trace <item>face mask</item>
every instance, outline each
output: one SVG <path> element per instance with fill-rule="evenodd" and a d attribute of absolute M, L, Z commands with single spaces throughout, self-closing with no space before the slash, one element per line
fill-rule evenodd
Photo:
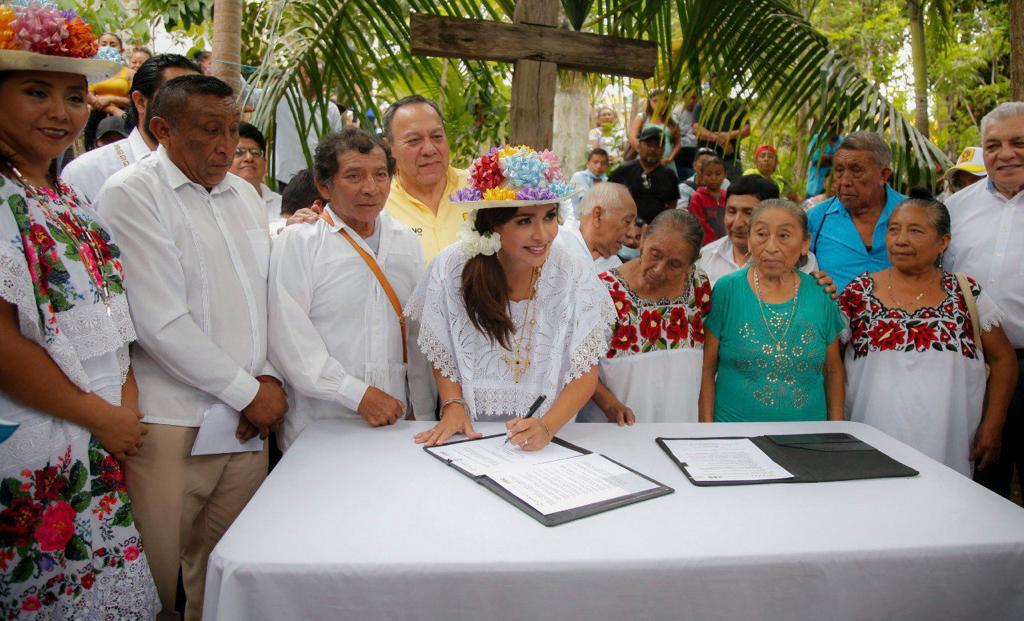
<path fill-rule="evenodd" d="M 634 249 L 624 245 L 619 248 L 618 256 L 625 262 L 636 258 L 640 256 L 640 249 L 638 248 Z"/>

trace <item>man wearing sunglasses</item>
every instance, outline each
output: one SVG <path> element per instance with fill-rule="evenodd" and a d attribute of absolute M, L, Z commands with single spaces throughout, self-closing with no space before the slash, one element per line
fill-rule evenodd
<path fill-rule="evenodd" d="M 235 150 L 230 172 L 242 178 L 253 186 L 262 199 L 267 211 L 268 221 L 280 220 L 281 215 L 281 207 L 282 199 L 281 195 L 271 190 L 264 182 L 266 176 L 267 166 L 266 139 L 254 125 L 244 122 L 239 125 L 239 141 Z"/>
<path fill-rule="evenodd" d="M 620 165 L 609 177 L 609 181 L 625 185 L 636 202 L 638 216 L 649 222 L 659 213 L 666 209 L 674 208 L 679 198 L 678 180 L 674 172 L 662 165 L 663 147 L 663 132 L 656 127 L 647 127 L 638 135 L 639 146 L 637 159 Z"/>

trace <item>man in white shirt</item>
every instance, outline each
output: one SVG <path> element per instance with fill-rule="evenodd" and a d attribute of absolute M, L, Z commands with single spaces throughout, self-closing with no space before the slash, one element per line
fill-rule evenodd
<path fill-rule="evenodd" d="M 273 221 L 281 218 L 282 195 L 272 191 L 264 182 L 267 168 L 266 151 L 266 140 L 262 133 L 254 125 L 244 122 L 239 125 L 239 140 L 234 152 L 233 162 L 230 171 L 248 182 L 256 189 L 264 204 L 267 213 L 268 221 Z"/>
<path fill-rule="evenodd" d="M 580 221 L 578 231 L 574 227 L 562 225 L 555 242 L 564 244 L 570 251 L 593 260 L 596 272 L 600 273 L 615 268 L 622 264 L 617 254 L 627 232 L 636 218 L 637 207 L 628 189 L 622 184 L 611 182 L 602 182 L 593 186 L 584 194 L 580 207 Z"/>
<path fill-rule="evenodd" d="M 128 112 L 128 125 L 134 128 L 125 140 L 94 149 L 75 158 L 61 172 L 61 177 L 91 202 L 96 199 L 103 184 L 109 177 L 151 153 L 158 145 L 148 127 L 139 119 L 146 119 L 148 107 L 162 85 L 169 80 L 184 75 L 200 73 L 199 68 L 191 60 L 176 54 L 161 54 L 151 58 L 142 64 L 133 77 L 129 96 L 132 102 Z"/>
<path fill-rule="evenodd" d="M 267 359 L 267 274 L 269 266 L 269 241 L 265 208 L 251 185 L 228 172 L 236 146 L 239 114 L 231 88 L 213 76 L 189 75 L 166 82 L 150 107 L 148 126 L 161 145 L 155 153 L 113 176 L 98 195 L 97 207 L 119 242 L 125 264 L 131 266 L 125 285 L 138 339 L 132 350 L 132 367 L 137 378 L 148 437 L 143 450 L 126 463 L 126 481 L 163 607 L 162 618 L 173 619 L 179 561 L 187 599 L 185 621 L 200 620 L 208 554 L 266 477 L 267 451 L 190 456 L 198 428 L 207 416 L 241 413 L 236 434 L 241 441 L 280 425 L 287 408 L 286 396 Z"/>
<path fill-rule="evenodd" d="M 973 278 L 1005 314 L 1001 326 L 1016 351 L 1021 373 L 1007 415 L 1003 438 L 1002 455 L 998 462 L 975 472 L 975 480 L 1005 497 L 1009 497 L 1014 468 L 1024 478 L 1024 102 L 1008 102 L 1000 105 L 983 117 L 981 123 L 983 159 L 988 179 L 979 181 L 953 195 L 947 203 L 951 218 L 951 243 L 943 259 L 945 271 L 965 273 Z"/>
<path fill-rule="evenodd" d="M 728 235 L 703 246 L 696 265 L 706 273 L 712 286 L 722 277 L 740 269 L 748 263 L 750 256 L 748 246 L 751 216 L 755 207 L 763 200 L 779 198 L 779 187 L 773 181 L 760 175 L 745 175 L 732 184 L 726 192 L 726 208 L 724 220 Z M 807 261 L 799 268 L 807 274 L 817 270 L 817 263 L 813 253 L 808 253 Z"/>
<path fill-rule="evenodd" d="M 269 358 L 285 377 L 292 407 L 279 436 L 280 449 L 285 452 L 307 425 L 316 420 L 361 417 L 371 426 L 391 425 L 412 409 L 419 418 L 433 421 L 436 397 L 431 370 L 415 343 L 415 330 L 404 336 L 399 314 L 425 271 L 423 252 L 418 238 L 409 228 L 384 212 L 395 164 L 387 145 L 362 129 L 348 128 L 324 137 L 315 152 L 314 170 L 321 195 L 330 198 L 321 219 L 313 224 L 300 224 L 286 228 L 275 241 L 271 260 L 269 295 Z M 379 267 L 381 274 L 376 275 L 371 265 Z"/>

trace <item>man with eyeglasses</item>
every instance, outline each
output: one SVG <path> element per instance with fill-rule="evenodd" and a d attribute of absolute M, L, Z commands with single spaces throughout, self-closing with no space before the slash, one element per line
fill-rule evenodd
<path fill-rule="evenodd" d="M 239 125 L 239 141 L 235 150 L 230 172 L 240 177 L 251 184 L 260 196 L 264 203 L 269 221 L 279 220 L 281 216 L 281 209 L 282 199 L 281 195 L 271 190 L 264 182 L 267 168 L 266 149 L 266 140 L 260 130 L 248 123 L 244 122 Z"/>
<path fill-rule="evenodd" d="M 811 241 L 810 251 L 816 255 L 820 268 L 832 277 L 839 292 L 860 273 L 882 271 L 890 266 L 885 241 L 889 218 L 896 205 L 907 197 L 892 188 L 888 183 L 892 173 L 890 148 L 878 134 L 864 131 L 853 133 L 843 138 L 834 154 L 832 175 L 835 196 L 817 205 L 808 212 L 808 219 Z"/>
<path fill-rule="evenodd" d="M 613 171 L 609 178 L 610 182 L 619 183 L 627 187 L 636 204 L 638 217 L 650 222 L 657 214 L 666 209 L 674 208 L 680 197 L 676 173 L 662 165 L 663 147 L 663 132 L 656 127 L 647 127 L 638 136 L 639 146 L 637 159 L 623 164 Z"/>

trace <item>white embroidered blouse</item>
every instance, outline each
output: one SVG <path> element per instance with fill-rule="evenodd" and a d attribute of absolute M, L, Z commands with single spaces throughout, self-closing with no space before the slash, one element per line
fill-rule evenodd
<path fill-rule="evenodd" d="M 601 355 L 607 351 L 611 327 L 616 315 L 610 297 L 594 272 L 593 265 L 570 253 L 562 245 L 554 244 L 541 272 L 536 295 L 535 332 L 531 338 L 530 364 L 517 384 L 507 361 L 513 354 L 494 342 L 473 326 L 467 313 L 461 290 L 462 272 L 468 257 L 456 243 L 442 251 L 432 262 L 427 276 L 416 289 L 406 311 L 407 315 L 421 322 L 417 343 L 426 357 L 442 375 L 460 384 L 473 420 L 503 420 L 524 415 L 533 401 L 542 394 L 547 397 L 536 414 L 545 414 L 564 387 L 596 366 Z M 509 303 L 517 339 L 525 320 L 527 301 Z"/>

